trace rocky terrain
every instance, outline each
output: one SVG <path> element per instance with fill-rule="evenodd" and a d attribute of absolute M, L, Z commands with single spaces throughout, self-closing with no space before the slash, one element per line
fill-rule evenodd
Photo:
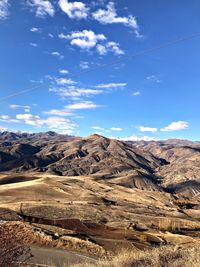
<path fill-rule="evenodd" d="M 164 245 L 181 245 L 199 243 L 200 237 L 200 143 L 182 140 L 175 140 L 144 142 L 124 142 L 97 135 L 92 135 L 86 138 L 59 135 L 53 132 L 34 134 L 5 132 L 0 134 L 0 219 L 11 223 L 23 225 L 28 233 L 27 242 L 44 246 L 53 246 L 98 255 L 126 248 L 144 249 Z"/>
<path fill-rule="evenodd" d="M 182 194 L 189 197 L 200 194 L 200 186 L 199 182 L 200 176 L 200 143 L 183 140 L 175 140 L 144 142 L 124 142 L 117 140 L 109 139 L 99 135 L 93 135 L 86 138 L 74 137 L 61 135 L 51 132 L 34 134 L 4 132 L 0 134 L 0 172 L 6 172 L 10 171 L 17 172 L 46 172 L 53 174 L 64 176 L 69 176 L 92 175 L 108 178 L 126 187 L 134 187 L 140 189 L 174 192 Z"/>

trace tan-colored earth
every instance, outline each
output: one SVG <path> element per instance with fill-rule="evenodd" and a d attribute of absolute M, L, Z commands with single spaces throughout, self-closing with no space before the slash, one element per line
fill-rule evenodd
<path fill-rule="evenodd" d="M 44 135 L 18 136 L 10 136 L 10 141 L 1 138 L 0 147 L 0 220 L 15 225 L 17 220 L 24 228 L 24 237 L 27 233 L 26 241 L 30 244 L 34 243 L 40 246 L 50 246 L 70 250 L 74 250 L 98 256 L 117 251 L 123 248 L 140 249 L 144 250 L 152 247 L 164 245 L 183 245 L 196 243 L 200 242 L 200 147 L 199 143 L 173 140 L 146 143 L 142 142 L 130 143 L 113 140 L 97 135 L 93 135 L 87 138 L 65 137 L 50 133 Z"/>

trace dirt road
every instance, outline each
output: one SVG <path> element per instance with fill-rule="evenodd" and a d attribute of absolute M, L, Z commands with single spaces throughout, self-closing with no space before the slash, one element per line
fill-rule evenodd
<path fill-rule="evenodd" d="M 31 250 L 34 257 L 31 259 L 31 263 L 43 264 L 51 266 L 62 267 L 69 267 L 73 264 L 82 263 L 86 262 L 87 263 L 92 263 L 95 267 L 96 260 L 88 256 L 82 255 L 78 253 L 69 251 L 62 250 L 51 248 L 31 247 Z"/>

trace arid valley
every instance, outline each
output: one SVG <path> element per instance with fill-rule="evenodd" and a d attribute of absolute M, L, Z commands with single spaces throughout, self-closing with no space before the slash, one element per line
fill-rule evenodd
<path fill-rule="evenodd" d="M 174 246 L 180 248 L 199 246 L 200 240 L 200 143 L 183 140 L 175 140 L 142 142 L 126 142 L 106 138 L 96 134 L 85 138 L 65 136 L 52 132 L 33 134 L 3 132 L 0 137 L 0 199 L 0 219 L 9 227 L 19 229 L 17 235 L 25 241 L 27 245 L 42 249 L 46 248 L 64 251 L 77 252 L 79 256 L 71 257 L 69 264 L 83 262 L 96 261 L 99 257 L 112 256 L 123 250 L 145 251 L 158 247 Z M 40 257 L 36 258 L 40 264 L 46 260 Z M 52 261 L 56 261 L 53 256 Z"/>

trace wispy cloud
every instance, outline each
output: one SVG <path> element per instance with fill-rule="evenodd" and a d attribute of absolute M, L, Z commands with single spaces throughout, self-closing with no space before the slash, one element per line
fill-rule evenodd
<path fill-rule="evenodd" d="M 122 24 L 133 29 L 136 35 L 136 37 L 141 37 L 140 33 L 139 32 L 139 27 L 136 18 L 131 15 L 130 15 L 126 17 L 122 17 L 118 16 L 116 11 L 114 2 L 109 2 L 106 9 L 99 9 L 95 12 L 92 14 L 93 18 L 102 24 Z"/>
<path fill-rule="evenodd" d="M 38 47 L 38 44 L 30 42 L 29 45 L 33 47 Z"/>
<path fill-rule="evenodd" d="M 9 0 L 1 0 L 0 3 L 0 20 L 3 20 L 7 18 L 9 14 L 8 8 L 9 10 Z"/>
<path fill-rule="evenodd" d="M 51 2 L 47 0 L 28 0 L 26 1 L 27 5 L 28 6 L 32 9 L 30 10 L 35 12 L 37 17 L 39 17 L 43 18 L 48 15 L 50 16 L 54 16 L 55 12 L 54 8 Z"/>
<path fill-rule="evenodd" d="M 41 30 L 39 28 L 33 27 L 29 30 L 32 32 L 39 32 Z"/>
<path fill-rule="evenodd" d="M 122 128 L 116 127 L 112 127 L 111 126 L 110 131 L 114 131 L 119 132 L 123 130 Z"/>
<path fill-rule="evenodd" d="M 92 126 L 92 130 L 93 129 L 97 131 L 102 131 L 100 132 L 108 133 L 112 131 L 119 132 L 123 130 L 122 128 L 118 127 L 112 127 L 108 129 L 98 126 Z"/>
<path fill-rule="evenodd" d="M 104 44 L 98 44 L 97 46 L 97 50 L 100 55 L 105 55 L 109 52 L 113 52 L 113 54 L 117 55 L 121 55 L 125 54 L 123 50 L 121 49 L 119 44 L 115 42 L 108 42 Z"/>
<path fill-rule="evenodd" d="M 54 35 L 52 33 L 48 33 L 48 35 L 50 38 L 54 38 Z"/>
<path fill-rule="evenodd" d="M 83 62 L 80 62 L 80 68 L 84 70 L 88 69 L 89 67 L 89 63 L 85 61 L 81 61 Z"/>
<path fill-rule="evenodd" d="M 0 117 L 0 121 L 7 123 L 18 123 L 19 121 L 18 120 L 11 117 L 7 115 L 1 115 Z"/>
<path fill-rule="evenodd" d="M 55 80 L 58 85 L 71 85 L 76 84 L 76 82 L 69 78 L 70 79 L 62 78 L 56 78 L 56 80 Z"/>
<path fill-rule="evenodd" d="M 151 76 L 147 76 L 146 79 L 147 80 L 148 80 L 152 82 L 159 83 L 163 82 L 155 75 L 149 75 Z"/>
<path fill-rule="evenodd" d="M 99 107 L 101 106 L 91 101 L 84 101 L 82 102 L 76 103 L 65 106 L 66 109 L 73 110 L 79 110 L 90 109 L 94 109 Z"/>
<path fill-rule="evenodd" d="M 58 4 L 63 12 L 67 14 L 71 19 L 86 19 L 88 16 L 89 8 L 82 2 L 74 1 L 76 2 L 70 2 L 66 0 L 59 0 Z"/>
<path fill-rule="evenodd" d="M 157 138 L 148 136 L 144 136 L 140 137 L 141 136 L 132 135 L 132 136 L 121 138 L 115 138 L 123 141 L 137 141 L 135 142 L 140 141 L 153 141 L 158 140 Z"/>
<path fill-rule="evenodd" d="M 64 69 L 60 70 L 59 69 L 59 73 L 63 75 L 68 74 L 70 72 L 68 70 Z"/>
<path fill-rule="evenodd" d="M 63 55 L 56 51 L 55 51 L 50 54 L 53 56 L 55 56 L 59 58 L 59 59 L 63 59 L 65 57 Z"/>
<path fill-rule="evenodd" d="M 133 91 L 133 96 L 137 96 L 141 95 L 141 92 L 139 91 L 135 91 L 134 93 Z"/>
<path fill-rule="evenodd" d="M 99 126 L 92 126 L 92 129 L 99 131 L 104 131 L 105 129 Z"/>
<path fill-rule="evenodd" d="M 127 83 L 109 83 L 107 84 L 102 84 L 95 86 L 95 88 L 106 89 L 110 89 L 125 88 L 127 85 Z"/>
<path fill-rule="evenodd" d="M 73 116 L 74 114 L 68 110 L 64 109 L 51 109 L 51 110 L 44 112 L 46 114 L 56 116 L 66 117 L 67 116 Z"/>
<path fill-rule="evenodd" d="M 54 92 L 60 96 L 66 98 L 64 97 L 68 97 L 71 98 L 75 100 L 80 98 L 81 97 L 89 97 L 97 95 L 103 93 L 103 91 L 101 90 L 91 89 L 83 88 L 79 88 L 72 86 L 71 86 L 67 88 L 50 88 L 49 90 L 50 92 Z"/>
<path fill-rule="evenodd" d="M 158 131 L 158 129 L 156 128 L 151 127 L 139 126 L 139 130 L 142 132 L 150 132 L 154 133 Z"/>
<path fill-rule="evenodd" d="M 28 105 L 22 105 L 12 104 L 8 106 L 12 109 L 18 110 L 16 109 L 24 109 L 25 112 L 30 112 L 31 107 Z"/>
<path fill-rule="evenodd" d="M 171 123 L 167 126 L 161 129 L 159 130 L 163 132 L 174 131 L 183 130 L 188 128 L 189 127 L 189 123 L 185 121 L 175 121 L 177 122 L 173 122 Z"/>

